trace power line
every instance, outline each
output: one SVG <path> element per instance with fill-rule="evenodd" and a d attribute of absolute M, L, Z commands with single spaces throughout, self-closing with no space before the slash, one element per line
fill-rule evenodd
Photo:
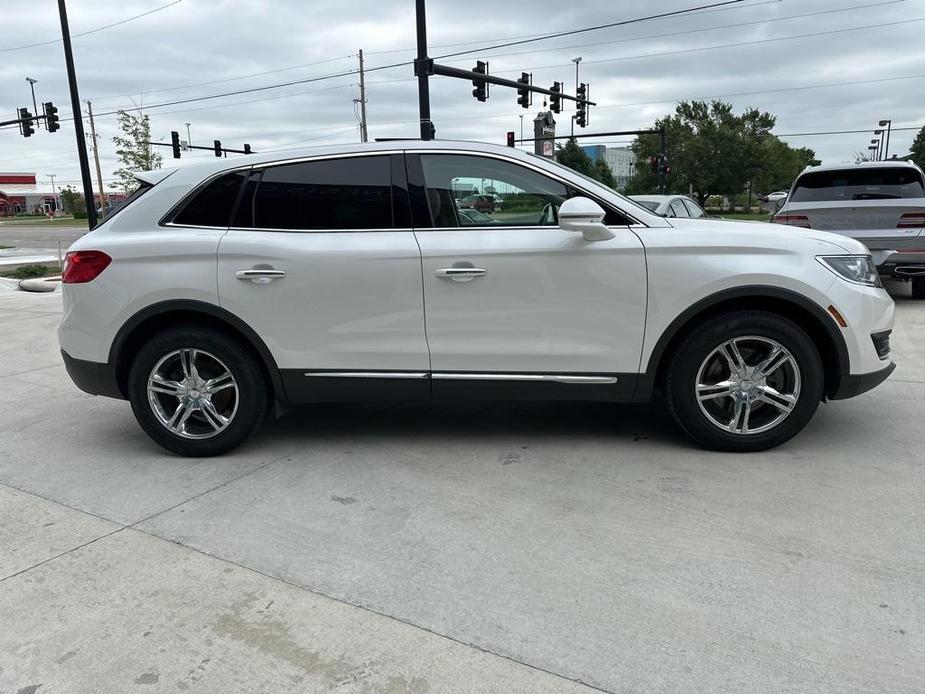
<path fill-rule="evenodd" d="M 437 59 L 475 52 L 483 52 L 496 48 L 522 44 L 618 26 L 622 26 L 691 13 L 706 9 L 717 8 L 744 2 L 744 0 L 722 0 L 722 1 L 700 6 L 599 25 L 557 33 L 470 50 L 438 56 Z M 115 114 L 118 110 L 137 111 L 187 103 L 261 91 L 356 74 L 357 70 L 349 70 L 344 72 L 292 81 L 278 84 L 239 90 L 218 94 L 171 101 L 142 107 L 125 108 L 99 114 L 101 116 Z M 404 61 L 392 64 L 367 68 L 366 73 L 410 65 L 414 61 Z"/>
<path fill-rule="evenodd" d="M 174 0 L 164 5 L 163 5 L 134 16 L 106 25 L 90 30 L 73 34 L 71 38 L 89 35 L 127 23 L 179 4 L 183 0 Z M 49 40 L 15 47 L 0 48 L 0 52 L 6 52 L 26 49 L 40 46 L 49 45 L 61 42 L 62 38 L 58 38 Z"/>
<path fill-rule="evenodd" d="M 543 36 L 542 34 L 532 34 L 512 37 L 505 37 L 489 39 L 481 39 L 477 41 L 472 41 L 430 45 L 429 48 L 444 48 L 480 44 L 486 41 L 508 41 L 520 39 L 532 39 Z M 779 5 L 781 0 L 765 0 L 744 5 L 738 5 L 726 7 L 721 7 L 699 11 L 691 11 L 688 16 L 713 13 L 737 9 L 756 7 L 764 5 Z M 410 48 L 392 49 L 373 51 L 364 51 L 369 55 L 378 55 L 396 53 L 403 53 L 414 52 L 417 48 Z M 900 2 L 905 0 L 894 0 Z"/>
<path fill-rule="evenodd" d="M 544 50 L 567 50 L 625 43 L 663 38 L 668 38 L 705 32 L 761 25 L 793 19 L 813 17 L 817 16 L 877 7 L 905 2 L 905 0 L 883 0 L 885 1 L 795 15 L 739 23 L 705 27 L 676 32 L 622 38 L 582 44 L 571 44 L 549 48 Z M 534 54 L 537 50 L 528 50 L 493 54 L 487 57 L 493 59 L 517 55 Z"/>
<path fill-rule="evenodd" d="M 661 52 L 643 54 L 606 59 L 583 61 L 582 65 L 601 64 L 608 64 L 632 60 L 686 54 L 705 51 L 770 43 L 781 41 L 816 37 L 834 34 L 893 26 L 925 21 L 925 17 L 922 17 L 891 22 L 802 34 L 798 35 L 754 40 L 743 42 Z M 539 70 L 566 67 L 570 64 L 555 64 L 520 68 L 516 70 L 505 70 L 497 71 L 497 74 L 520 72 L 524 70 Z"/>
<path fill-rule="evenodd" d="M 167 92 L 222 83 L 289 71 L 302 68 L 315 66 L 346 59 L 353 58 L 355 54 L 349 54 L 344 56 L 340 56 L 310 63 L 303 64 L 244 75 L 204 82 L 194 83 L 159 89 L 149 90 L 143 93 L 150 94 Z M 93 101 L 97 101 L 115 98 L 132 96 L 138 92 L 128 93 L 97 97 L 93 97 Z"/>
<path fill-rule="evenodd" d="M 482 53 L 496 49 L 571 35 L 608 28 L 631 25 L 632 24 L 694 13 L 700 10 L 716 8 L 740 3 L 745 0 L 722 0 L 722 1 L 700 6 L 650 15 L 645 17 L 618 21 L 577 29 L 538 36 L 494 45 L 435 56 L 434 59 L 441 59 L 478 52 Z"/>

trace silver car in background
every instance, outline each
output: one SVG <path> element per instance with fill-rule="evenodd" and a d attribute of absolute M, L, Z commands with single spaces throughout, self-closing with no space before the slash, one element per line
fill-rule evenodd
<path fill-rule="evenodd" d="M 789 225 L 830 231 L 857 239 L 869 248 L 882 276 L 912 282 L 913 297 L 925 299 L 925 177 L 921 168 L 912 162 L 891 160 L 887 161 L 807 167 L 797 178 L 785 203 L 774 218 L 775 222 Z"/>

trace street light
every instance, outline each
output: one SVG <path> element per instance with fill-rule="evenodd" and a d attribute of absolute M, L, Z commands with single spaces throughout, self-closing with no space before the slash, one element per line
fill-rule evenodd
<path fill-rule="evenodd" d="M 37 108 L 37 104 L 34 89 L 34 85 L 38 80 L 34 79 L 30 77 L 25 77 L 26 81 L 29 82 L 32 96 L 33 104 L 33 115 L 38 116 Z"/>
<path fill-rule="evenodd" d="M 881 128 L 886 127 L 886 140 L 883 152 L 883 160 L 888 158 L 889 143 L 891 130 L 891 119 L 884 119 L 880 120 L 878 124 Z"/>
<path fill-rule="evenodd" d="M 187 143 L 189 147 L 192 143 L 191 141 L 190 128 L 191 123 L 187 122 L 185 125 L 187 130 L 188 138 L 188 139 Z"/>
<path fill-rule="evenodd" d="M 523 140 L 523 118 L 524 118 L 523 114 L 519 114 L 520 122 L 520 140 Z"/>
<path fill-rule="evenodd" d="M 880 146 L 881 142 L 880 139 L 871 139 L 870 142 L 871 145 L 875 145 L 878 151 L 877 161 L 878 160 L 880 159 L 879 153 L 880 155 Z"/>
<path fill-rule="evenodd" d="M 582 60 L 581 56 L 572 59 L 576 66 L 576 79 L 575 77 L 576 93 L 578 89 L 579 83 L 579 64 Z M 577 108 L 577 103 L 576 106 Z"/>
<path fill-rule="evenodd" d="M 878 149 L 878 146 L 874 145 L 870 145 L 867 149 L 871 152 L 870 156 L 869 161 L 875 161 L 877 156 L 873 153 Z"/>

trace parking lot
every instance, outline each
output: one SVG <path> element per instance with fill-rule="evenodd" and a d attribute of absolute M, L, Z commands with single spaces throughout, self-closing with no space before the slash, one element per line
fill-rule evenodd
<path fill-rule="evenodd" d="M 856 399 L 824 405 L 800 437 L 775 450 L 753 455 L 714 454 L 692 448 L 658 406 L 639 408 L 601 404 L 346 405 L 306 407 L 268 424 L 249 443 L 222 459 L 183 459 L 163 453 L 137 427 L 128 404 L 81 394 L 65 375 L 55 335 L 62 295 L 0 291 L 0 384 L 0 693 L 189 691 L 498 692 L 921 692 L 925 686 L 925 455 L 922 450 L 925 397 L 925 304 L 907 300 L 908 287 L 898 287 L 894 355 L 899 367 L 886 384 Z"/>

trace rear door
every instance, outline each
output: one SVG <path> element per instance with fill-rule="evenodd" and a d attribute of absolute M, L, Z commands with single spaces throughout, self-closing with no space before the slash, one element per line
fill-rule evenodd
<path fill-rule="evenodd" d="M 425 338 L 420 253 L 410 224 L 402 154 L 383 154 L 326 158 L 260 167 L 250 175 L 231 227 L 219 245 L 218 286 L 221 305 L 245 321 L 263 338 L 281 370 L 290 400 L 306 401 L 427 396 L 429 363 Z"/>
<path fill-rule="evenodd" d="M 920 172 L 913 167 L 860 166 L 848 169 L 808 172 L 799 177 L 782 213 L 795 218 L 805 217 L 810 227 L 857 238 L 873 249 L 897 246 L 897 241 L 914 239 L 921 234 L 925 220 L 925 185 Z"/>

